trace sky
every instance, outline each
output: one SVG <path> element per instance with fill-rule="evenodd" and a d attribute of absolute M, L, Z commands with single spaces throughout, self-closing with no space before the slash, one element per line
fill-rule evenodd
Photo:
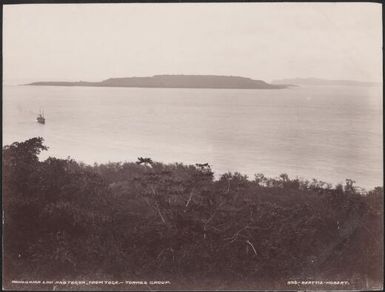
<path fill-rule="evenodd" d="M 39 81 L 99 81 L 113 77 L 150 76 L 158 74 L 208 74 L 241 76 L 268 81 L 284 78 L 307 77 L 369 81 L 382 81 L 382 32 L 381 5 L 374 3 L 171 3 L 132 4 L 24 4 L 3 6 L 3 84 Z"/>

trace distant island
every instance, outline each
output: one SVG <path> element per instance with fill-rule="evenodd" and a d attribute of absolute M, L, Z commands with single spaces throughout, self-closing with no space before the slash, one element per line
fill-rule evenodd
<path fill-rule="evenodd" d="M 286 79 L 274 80 L 273 79 L 272 84 L 287 85 L 289 84 L 294 85 L 301 85 L 322 86 L 372 86 L 376 86 L 380 85 L 380 83 L 372 82 L 366 82 L 350 80 L 333 80 L 314 78 L 294 78 L 292 79 Z"/>
<path fill-rule="evenodd" d="M 40 86 L 77 86 L 100 87 L 133 87 L 156 88 L 201 88 L 234 89 L 282 89 L 290 87 L 290 85 L 276 84 L 270 84 L 261 80 L 254 80 L 250 78 L 235 76 L 202 75 L 201 75 L 155 75 L 151 77 L 136 77 L 114 78 L 107 79 L 99 82 L 90 82 L 82 81 L 74 82 L 52 81 L 33 82 L 25 85 Z"/>

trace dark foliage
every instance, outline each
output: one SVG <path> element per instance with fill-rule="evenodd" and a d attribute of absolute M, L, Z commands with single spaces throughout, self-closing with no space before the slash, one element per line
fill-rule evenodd
<path fill-rule="evenodd" d="M 3 147 L 4 256 L 5 280 L 17 278 L 72 279 L 134 279 L 144 277 L 172 279 L 177 282 L 205 279 L 220 279 L 224 284 L 238 281 L 275 283 L 282 288 L 289 279 L 340 279 L 356 280 L 360 289 L 368 282 L 382 283 L 383 187 L 378 187 L 368 193 L 359 193 L 350 179 L 345 186 L 334 187 L 323 182 L 291 179 L 285 174 L 272 180 L 258 173 L 253 181 L 238 173 L 227 173 L 216 181 L 208 163 L 192 165 L 157 163 L 148 158 L 139 158 L 137 163 L 113 163 L 89 166 L 67 159 L 48 158 L 44 161 L 38 161 L 38 154 L 45 149 L 42 138 L 35 138 Z"/>

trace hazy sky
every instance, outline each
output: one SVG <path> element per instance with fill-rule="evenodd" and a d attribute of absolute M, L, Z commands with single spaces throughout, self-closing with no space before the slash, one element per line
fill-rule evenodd
<path fill-rule="evenodd" d="M 381 4 L 366 3 L 227 3 L 159 4 L 60 4 L 4 5 L 3 47 L 4 83 L 43 80 L 86 80 L 95 81 L 113 77 L 146 76 L 157 74 L 203 74 L 236 75 L 269 81 L 273 79 L 299 77 L 316 77 L 332 79 L 348 79 L 368 81 L 382 81 L 382 37 Z"/>

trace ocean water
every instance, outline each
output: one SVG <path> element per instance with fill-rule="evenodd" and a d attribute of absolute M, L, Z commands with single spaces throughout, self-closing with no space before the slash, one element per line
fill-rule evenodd
<path fill-rule="evenodd" d="M 43 137 L 50 150 L 41 154 L 41 159 L 51 156 L 65 158 L 70 157 L 89 164 L 122 161 L 135 161 L 140 156 L 167 163 L 180 162 L 187 164 L 209 162 L 217 176 L 229 171 L 238 171 L 252 178 L 257 173 L 262 173 L 273 178 L 284 172 L 292 178 L 318 179 L 335 184 L 351 177 L 360 187 L 369 188 L 383 184 L 383 153 L 382 146 L 383 136 L 382 87 L 360 87 L 332 86 L 298 87 L 280 90 L 198 89 L 119 88 L 3 86 L 3 145 L 37 136 Z M 39 109 L 45 109 L 46 125 L 37 124 L 36 119 Z"/>

